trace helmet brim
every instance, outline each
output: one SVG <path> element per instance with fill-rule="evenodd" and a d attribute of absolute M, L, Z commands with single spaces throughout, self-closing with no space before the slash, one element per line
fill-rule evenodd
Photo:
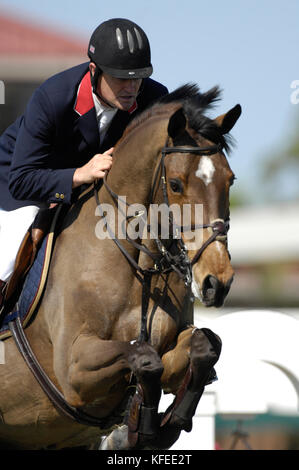
<path fill-rule="evenodd" d="M 113 77 L 123 79 L 139 79 L 148 78 L 153 72 L 153 67 L 151 66 L 143 68 L 135 69 L 126 69 L 128 70 L 121 69 L 117 69 L 104 66 L 99 64 L 99 68 L 105 73 Z"/>

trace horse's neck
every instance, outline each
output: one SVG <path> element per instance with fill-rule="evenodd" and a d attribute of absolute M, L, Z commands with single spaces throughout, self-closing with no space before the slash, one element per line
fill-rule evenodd
<path fill-rule="evenodd" d="M 166 123 L 165 119 L 156 119 L 152 118 L 148 122 L 146 121 L 123 138 L 120 143 L 116 148 L 114 159 L 114 163 L 108 177 L 108 185 L 120 196 L 125 196 L 128 203 L 132 203 L 147 204 L 151 187 L 153 173 L 158 156 L 165 143 L 166 137 Z M 104 199 L 106 194 L 103 194 Z"/>

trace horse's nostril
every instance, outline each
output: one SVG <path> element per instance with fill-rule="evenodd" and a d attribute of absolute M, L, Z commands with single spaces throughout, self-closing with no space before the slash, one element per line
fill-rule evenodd
<path fill-rule="evenodd" d="M 219 307 L 223 304 L 225 298 L 229 290 L 229 286 L 225 285 L 218 279 L 214 275 L 209 275 L 205 277 L 203 282 L 202 293 L 203 301 L 206 306 L 210 306 Z"/>
<path fill-rule="evenodd" d="M 213 276 L 209 276 L 208 279 L 209 283 L 210 283 L 212 288 L 216 289 L 219 285 L 220 283 L 217 278 Z"/>
<path fill-rule="evenodd" d="M 215 290 L 219 287 L 220 283 L 220 281 L 215 277 L 211 275 L 205 277 L 203 284 L 203 292 L 208 292 L 211 290 Z"/>

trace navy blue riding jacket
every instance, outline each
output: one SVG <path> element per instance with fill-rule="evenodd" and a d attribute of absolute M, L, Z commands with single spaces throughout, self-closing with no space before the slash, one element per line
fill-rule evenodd
<path fill-rule="evenodd" d="M 159 83 L 149 78 L 144 80 L 142 90 L 139 94 L 135 105 L 129 112 L 118 110 L 102 142 L 101 143 L 92 93 L 88 63 L 84 63 L 53 76 L 37 88 L 27 106 L 24 115 L 18 118 L 0 137 L 0 208 L 8 211 L 32 204 L 40 206 L 44 203 L 62 202 L 71 203 L 73 194 L 72 185 L 73 175 L 76 168 L 82 166 L 90 160 L 95 154 L 103 152 L 116 144 L 127 125 L 136 115 L 142 111 L 154 100 L 168 93 L 167 88 Z"/>

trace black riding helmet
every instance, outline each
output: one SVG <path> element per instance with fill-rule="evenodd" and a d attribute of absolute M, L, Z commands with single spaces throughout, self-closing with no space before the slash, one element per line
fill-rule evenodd
<path fill-rule="evenodd" d="M 97 27 L 91 36 L 88 48 L 88 57 L 97 65 L 97 72 L 93 78 L 93 89 L 95 90 L 100 72 L 105 72 L 113 77 L 127 79 L 137 79 L 149 77 L 153 71 L 151 63 L 151 57 L 149 41 L 145 33 L 138 25 L 131 21 L 126 19 L 116 18 L 104 22 Z"/>

